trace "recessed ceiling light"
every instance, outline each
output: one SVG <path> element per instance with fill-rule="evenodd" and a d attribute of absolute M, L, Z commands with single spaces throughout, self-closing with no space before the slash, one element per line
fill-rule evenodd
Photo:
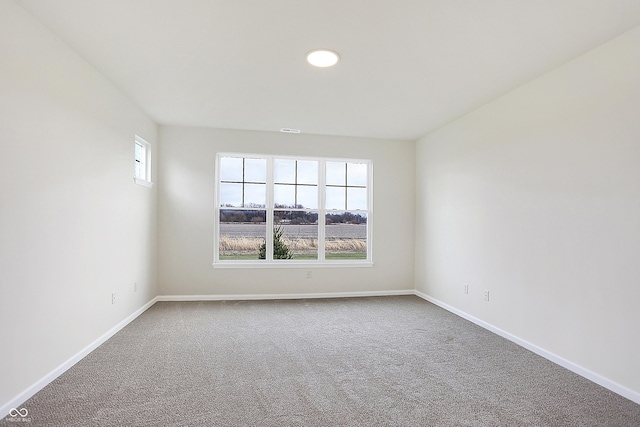
<path fill-rule="evenodd" d="M 334 51 L 326 49 L 317 49 L 308 53 L 306 57 L 308 62 L 312 65 L 319 67 L 329 67 L 335 65 L 339 59 L 339 55 Z"/>

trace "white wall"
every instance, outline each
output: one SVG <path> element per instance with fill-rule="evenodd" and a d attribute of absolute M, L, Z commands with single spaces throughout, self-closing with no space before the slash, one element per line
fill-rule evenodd
<path fill-rule="evenodd" d="M 640 396 L 640 309 L 640 118 L 640 27 L 580 57 L 421 139 L 417 145 L 416 288 L 428 295 L 622 386 Z M 490 302 L 483 302 L 482 290 L 490 289 Z M 463 294 L 463 283 L 470 284 L 470 294 Z"/>
<path fill-rule="evenodd" d="M 411 142 L 293 134 L 171 127 L 161 127 L 160 138 L 161 143 L 159 197 L 159 269 L 160 295 L 298 294 L 303 293 L 403 290 L 414 288 L 413 238 L 415 177 L 413 160 L 415 144 Z M 231 152 L 372 159 L 374 175 L 373 268 L 312 268 L 312 279 L 306 279 L 307 269 L 292 268 L 274 269 L 229 269 L 213 268 L 213 202 L 215 157 L 217 152 Z"/>
<path fill-rule="evenodd" d="M 156 268 L 156 190 L 133 184 L 134 135 L 139 134 L 155 146 L 157 127 L 110 83 L 12 1 L 0 0 L 0 346 L 0 408 L 157 295 Z M 116 291 L 118 303 L 111 305 L 111 294 Z M 133 281 L 138 283 L 138 292 L 133 292 Z"/>

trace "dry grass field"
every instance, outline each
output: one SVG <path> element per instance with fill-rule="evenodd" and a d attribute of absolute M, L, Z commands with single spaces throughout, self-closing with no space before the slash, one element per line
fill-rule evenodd
<path fill-rule="evenodd" d="M 266 232 L 266 225 L 263 223 L 254 224 L 246 223 L 221 223 L 220 228 L 221 236 L 236 237 L 264 237 Z M 326 237 L 330 239 L 334 238 L 347 239 L 366 239 L 367 230 L 365 224 L 333 224 L 325 226 L 325 231 Z M 298 225 L 286 224 L 282 226 L 284 230 L 284 236 L 308 237 L 317 238 L 317 226 L 312 224 L 306 225 Z"/>
<path fill-rule="evenodd" d="M 219 241 L 219 248 L 220 258 L 226 260 L 252 259 L 256 258 L 260 247 L 263 243 L 266 232 L 265 224 L 226 224 L 221 224 L 221 235 Z M 366 259 L 366 225 L 344 224 L 326 225 L 325 255 L 327 259 Z M 317 259 L 318 245 L 317 226 L 311 225 L 283 225 L 284 233 L 283 240 L 294 255 L 294 259 Z"/>
<path fill-rule="evenodd" d="M 258 252 L 260 245 L 265 241 L 261 238 L 246 237 L 240 238 L 236 238 L 224 236 L 220 238 L 220 252 L 231 253 L 237 253 Z M 366 240 L 362 239 L 336 239 L 325 241 L 325 250 L 329 252 L 361 252 L 366 251 Z M 318 247 L 318 243 L 317 239 L 307 239 L 303 238 L 293 239 L 283 238 L 284 242 L 294 253 L 299 252 L 316 252 Z"/>

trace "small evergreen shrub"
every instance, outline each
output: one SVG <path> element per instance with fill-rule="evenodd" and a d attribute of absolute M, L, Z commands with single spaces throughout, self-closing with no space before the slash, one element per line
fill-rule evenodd
<path fill-rule="evenodd" d="M 275 225 L 273 231 L 273 259 L 293 259 L 293 254 L 285 243 L 282 237 L 284 230 L 281 225 Z M 259 259 L 266 259 L 266 241 L 262 243 L 259 249 Z"/>

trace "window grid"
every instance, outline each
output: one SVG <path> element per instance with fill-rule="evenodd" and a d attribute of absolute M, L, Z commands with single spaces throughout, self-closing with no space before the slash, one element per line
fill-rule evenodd
<path fill-rule="evenodd" d="M 299 188 L 316 188 L 316 201 L 318 188 L 317 180 L 316 178 L 316 183 L 308 183 L 300 182 L 300 173 L 299 175 L 300 160 L 296 159 L 294 160 L 277 158 L 273 161 L 292 161 L 294 166 L 293 173 L 293 182 L 288 182 L 285 180 L 276 180 L 275 177 L 276 172 L 275 165 L 273 170 L 274 176 L 274 193 L 277 188 L 284 187 L 289 187 L 293 188 L 293 205 L 279 204 L 274 203 L 274 209 L 301 210 L 317 210 L 317 201 L 315 206 L 305 207 L 301 202 Z M 317 168 L 317 161 L 311 161 L 316 163 L 316 170 Z"/>
<path fill-rule="evenodd" d="M 239 184 L 242 186 L 241 207 L 245 209 L 250 210 L 254 210 L 261 207 L 263 208 L 265 207 L 260 205 L 252 206 L 246 206 L 246 185 L 249 184 L 262 185 L 266 185 L 266 182 L 262 181 L 250 181 L 245 179 L 246 173 L 246 158 L 242 158 L 242 181 L 232 180 L 220 180 L 220 183 L 235 184 Z M 240 207 L 232 207 L 230 206 L 225 208 L 234 209 L 239 209 Z"/>
<path fill-rule="evenodd" d="M 351 204 L 350 202 L 349 189 L 357 189 L 366 190 L 368 186 L 364 185 L 359 185 L 349 184 L 349 166 L 350 164 L 354 165 L 354 163 L 344 162 L 344 179 L 343 183 L 339 184 L 326 184 L 327 189 L 343 189 L 343 196 L 344 204 L 339 208 L 332 208 L 325 206 L 328 210 L 337 212 L 344 211 L 350 211 L 355 212 L 367 210 L 367 209 L 354 208 L 350 208 Z"/>
<path fill-rule="evenodd" d="M 237 207 L 222 206 L 218 200 L 216 204 L 216 236 L 219 237 L 219 211 L 224 210 L 254 211 L 258 209 L 264 209 L 266 214 L 266 235 L 264 239 L 268 248 L 273 249 L 273 233 L 269 232 L 276 224 L 276 216 L 282 212 L 306 212 L 317 215 L 317 259 L 302 264 L 324 265 L 326 260 L 326 222 L 327 214 L 336 213 L 353 213 L 360 216 L 364 214 L 366 230 L 366 258 L 355 261 L 340 261 L 330 260 L 329 263 L 334 264 L 338 263 L 355 264 L 362 261 L 370 263 L 372 258 L 371 244 L 371 180 L 372 174 L 370 161 L 364 160 L 354 160 L 330 159 L 251 155 L 241 154 L 219 154 L 217 159 L 224 157 L 241 157 L 243 161 L 243 181 L 225 180 L 217 179 L 218 183 L 232 183 L 243 184 L 243 194 L 242 205 Z M 244 196 L 244 184 L 266 184 L 262 181 L 245 181 L 247 158 L 266 160 L 267 166 L 265 206 L 246 206 Z M 326 184 L 326 162 L 345 162 L 344 185 Z M 275 160 L 291 160 L 295 162 L 293 182 L 275 181 Z M 317 161 L 317 184 L 299 183 L 299 161 Z M 276 205 L 274 198 L 275 185 L 285 185 L 294 187 L 294 207 Z M 331 209 L 326 207 L 326 188 L 344 188 L 345 204 L 344 209 Z M 348 164 L 364 164 L 367 170 L 366 185 L 348 185 Z M 366 205 L 365 209 L 348 209 L 348 191 L 351 188 L 367 190 Z M 317 187 L 317 206 L 308 208 L 300 205 L 298 194 L 298 187 Z M 260 260 L 261 263 L 276 264 L 283 266 L 294 265 L 302 261 L 290 260 L 273 260 L 273 250 L 266 250 L 266 260 Z M 216 237 L 214 253 L 214 264 L 220 262 L 218 242 Z M 252 264 L 240 261 L 239 264 L 246 265 Z M 220 161 L 216 162 L 219 170 Z"/>

